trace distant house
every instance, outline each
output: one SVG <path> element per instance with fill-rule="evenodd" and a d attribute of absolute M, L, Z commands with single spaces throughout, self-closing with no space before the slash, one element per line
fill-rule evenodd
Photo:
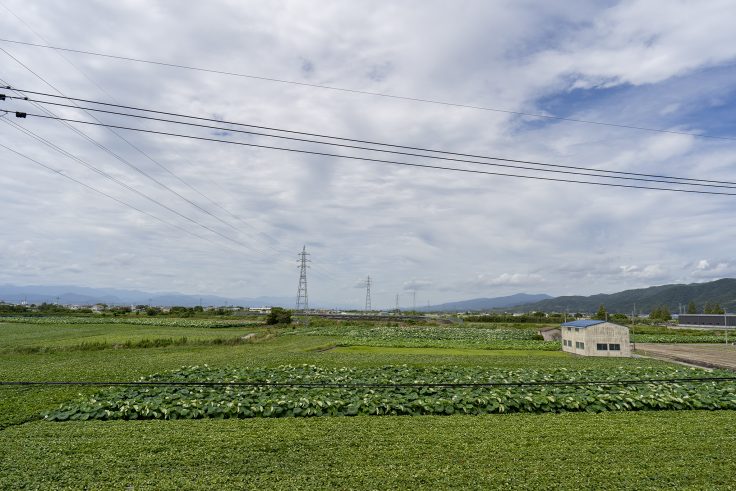
<path fill-rule="evenodd" d="M 251 307 L 247 309 L 249 310 L 247 311 L 261 314 L 269 314 L 271 311 L 271 307 Z"/>
<path fill-rule="evenodd" d="M 584 356 L 621 357 L 631 357 L 629 331 L 627 327 L 601 320 L 577 320 L 561 324 L 562 351 Z"/>

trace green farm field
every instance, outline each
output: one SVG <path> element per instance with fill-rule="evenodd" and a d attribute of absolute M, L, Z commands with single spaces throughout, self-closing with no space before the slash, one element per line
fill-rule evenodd
<path fill-rule="evenodd" d="M 5 387 L 0 387 L 0 489 L 297 489 L 398 489 L 733 489 L 736 485 L 736 461 L 727 456 L 736 454 L 736 411 L 664 410 L 463 415 L 294 417 L 271 418 L 84 421 L 47 422 L 40 417 L 62 405 L 86 401 L 108 389 L 97 387 Z M 529 349 L 512 349 L 505 338 L 495 350 L 487 332 L 480 348 L 472 334 L 456 331 L 444 348 L 436 330 L 431 332 L 430 346 L 413 346 L 420 331 L 407 332 L 408 347 L 391 327 L 383 346 L 360 344 L 365 331 L 382 326 L 363 325 L 356 336 L 341 332 L 339 324 L 305 333 L 290 329 L 268 329 L 261 325 L 220 328 L 110 324 L 0 323 L 0 378 L 4 380 L 44 380 L 131 381 L 157 374 L 163 377 L 186 366 L 265 371 L 287 366 L 313 366 L 325 373 L 344 368 L 357 374 L 375 373 L 385 367 L 405 366 L 403 372 L 450 369 L 459 374 L 486 369 L 491 373 L 544 374 L 668 373 L 681 368 L 651 359 L 585 359 L 531 345 Z M 249 342 L 230 344 L 209 341 L 242 337 L 255 332 Z M 188 343 L 153 346 L 156 339 L 185 339 Z M 98 343 L 95 349 L 82 349 L 83 344 Z M 18 347 L 34 347 L 36 351 L 22 351 Z"/>

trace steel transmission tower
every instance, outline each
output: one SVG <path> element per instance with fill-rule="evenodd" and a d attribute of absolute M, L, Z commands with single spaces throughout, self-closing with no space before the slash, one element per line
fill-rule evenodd
<path fill-rule="evenodd" d="M 306 246 L 303 246 L 302 252 L 298 254 L 299 259 L 298 259 L 300 274 L 296 304 L 295 312 L 297 317 L 297 323 L 308 325 L 309 321 L 308 316 L 308 308 L 307 275 L 308 262 L 312 262 L 307 258 L 310 254 L 306 252 Z"/>
<path fill-rule="evenodd" d="M 371 281 L 370 276 L 367 277 L 366 286 L 366 294 L 365 307 L 365 311 L 368 312 L 372 310 L 371 305 L 371 292 L 370 294 Z"/>

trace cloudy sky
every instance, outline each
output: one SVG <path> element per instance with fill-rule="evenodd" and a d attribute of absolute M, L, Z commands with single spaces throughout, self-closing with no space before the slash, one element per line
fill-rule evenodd
<path fill-rule="evenodd" d="M 104 58 L 0 41 L 0 80 L 16 88 L 263 126 L 462 153 L 625 172 L 736 182 L 736 6 L 730 1 L 521 2 L 341 1 L 206 2 L 92 1 L 85 2 L 0 0 L 1 38 L 295 82 L 454 103 L 447 105 Z M 51 171 L 0 146 L 0 283 L 114 287 L 234 296 L 295 296 L 297 285 L 296 255 L 305 243 L 313 263 L 309 273 L 310 303 L 319 305 L 362 304 L 364 277 L 372 276 L 373 306 L 411 305 L 414 290 L 417 304 L 518 293 L 591 294 L 673 282 L 697 282 L 735 275 L 736 197 L 609 187 L 437 170 L 282 151 L 73 124 L 88 140 L 57 120 L 3 117 L 59 147 L 66 155 L 1 121 L 0 143 L 47 166 Z M 93 116 L 106 123 L 256 144 L 451 167 L 582 180 L 601 180 L 324 146 L 97 113 Z M 479 109 L 485 108 L 672 131 L 663 133 Z M 43 105 L 59 117 L 93 121 L 91 115 L 75 109 Z M 1 108 L 44 114 L 28 102 L 5 100 Z M 65 177 L 71 177 L 120 201 L 114 200 Z M 735 193 L 727 188 L 687 188 Z"/>

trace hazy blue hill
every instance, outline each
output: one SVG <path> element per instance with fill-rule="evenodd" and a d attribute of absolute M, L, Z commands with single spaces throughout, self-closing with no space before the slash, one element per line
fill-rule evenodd
<path fill-rule="evenodd" d="M 706 302 L 715 302 L 732 312 L 736 312 L 736 279 L 726 278 L 706 283 L 674 284 L 628 290 L 612 294 L 600 294 L 589 296 L 562 296 L 517 306 L 512 310 L 519 311 L 528 311 L 535 310 L 546 311 L 595 312 L 602 303 L 609 312 L 631 313 L 636 305 L 637 312 L 647 313 L 657 306 L 665 305 L 674 313 L 678 312 L 679 305 L 687 306 L 690 301 L 694 301 L 700 311 Z"/>
<path fill-rule="evenodd" d="M 274 297 L 236 298 L 208 295 L 188 295 L 175 292 L 156 293 L 134 290 L 83 287 L 67 285 L 49 286 L 19 286 L 7 285 L 0 285 L 0 300 L 13 303 L 19 303 L 25 300 L 30 304 L 53 303 L 58 302 L 62 304 L 74 304 L 85 305 L 99 303 L 114 305 L 149 304 L 167 306 L 173 305 L 186 306 L 195 306 L 201 304 L 207 306 L 237 305 L 250 307 L 263 306 L 278 306 L 291 307 L 294 301 L 292 298 Z"/>
<path fill-rule="evenodd" d="M 441 311 L 448 312 L 484 311 L 501 308 L 506 308 L 538 301 L 553 298 L 545 294 L 532 294 L 520 293 L 515 295 L 491 298 L 480 298 L 454 302 L 446 303 L 428 307 L 417 308 L 418 311 L 433 312 Z"/>

